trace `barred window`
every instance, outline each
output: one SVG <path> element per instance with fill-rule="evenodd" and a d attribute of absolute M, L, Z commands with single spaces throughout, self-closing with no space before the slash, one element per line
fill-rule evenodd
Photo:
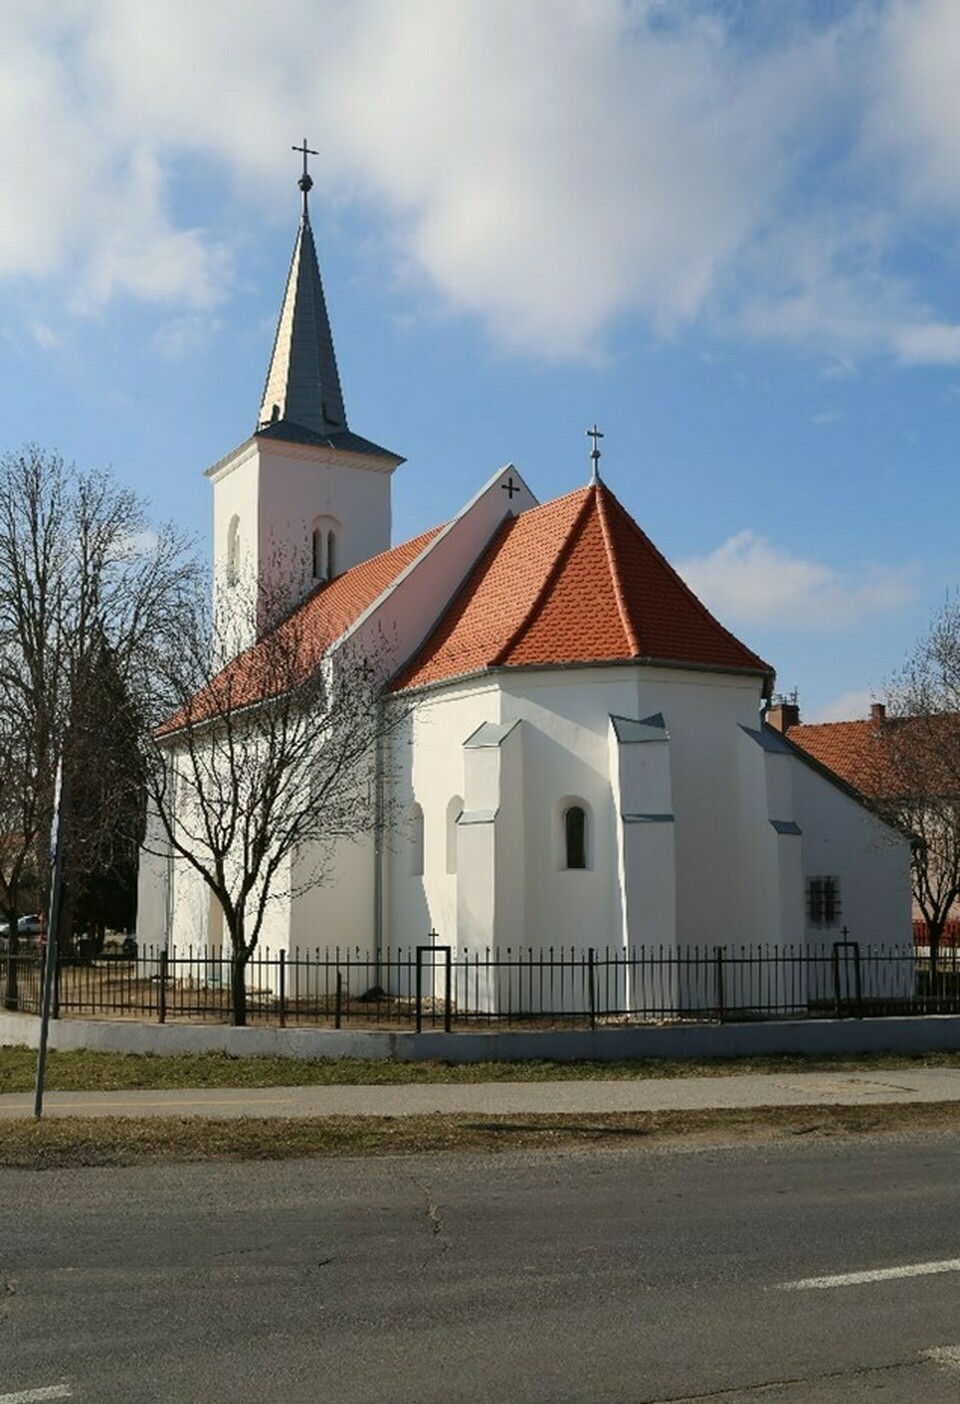
<path fill-rule="evenodd" d="M 809 877 L 807 885 L 808 920 L 811 925 L 825 927 L 833 927 L 839 923 L 841 912 L 840 887 L 839 878 L 835 876 Z"/>

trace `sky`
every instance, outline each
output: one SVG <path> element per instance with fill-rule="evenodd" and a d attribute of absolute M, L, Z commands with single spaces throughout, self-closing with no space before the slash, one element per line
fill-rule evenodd
<path fill-rule="evenodd" d="M 589 426 L 601 426 L 604 480 L 717 616 L 777 669 L 779 690 L 798 693 L 804 721 L 863 715 L 960 581 L 960 6 L 955 0 L 314 0 L 5 0 L 0 58 L 0 384 L 4 386 L 2 452 L 35 441 L 86 468 L 105 467 L 149 499 L 153 515 L 190 528 L 208 554 L 212 498 L 203 471 L 253 431 L 299 213 L 297 142 L 315 147 L 311 205 L 350 427 L 408 459 L 394 477 L 395 540 L 451 517 L 498 467 L 512 461 L 544 502 L 589 480 Z"/>

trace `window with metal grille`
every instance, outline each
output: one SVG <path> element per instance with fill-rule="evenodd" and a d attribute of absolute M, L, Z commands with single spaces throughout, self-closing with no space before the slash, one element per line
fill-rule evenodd
<path fill-rule="evenodd" d="M 807 903 L 809 924 L 817 926 L 830 927 L 838 925 L 841 914 L 840 885 L 839 879 L 835 876 L 809 877 L 807 885 Z"/>

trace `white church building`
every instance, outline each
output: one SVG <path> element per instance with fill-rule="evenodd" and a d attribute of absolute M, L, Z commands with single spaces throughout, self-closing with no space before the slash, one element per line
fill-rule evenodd
<path fill-rule="evenodd" d="M 347 421 L 308 210 L 306 176 L 302 214 L 256 431 L 207 472 L 213 490 L 215 591 L 273 591 L 277 542 L 302 561 L 295 604 L 309 630 L 335 650 L 389 638 L 394 667 L 385 691 L 410 707 L 386 764 L 396 789 L 392 832 L 343 845 L 325 883 L 273 906 L 264 940 L 274 951 L 339 946 L 367 954 L 437 940 L 459 950 L 599 948 L 823 944 L 839 939 L 844 928 L 864 942 L 904 943 L 911 932 L 908 840 L 883 824 L 856 795 L 767 722 L 774 670 L 713 617 L 644 534 L 596 470 L 583 488 L 542 503 L 514 465 L 495 472 L 452 520 L 404 544 L 391 545 L 391 482 L 403 459 L 354 433 Z M 141 945 L 217 946 L 220 928 L 210 895 L 188 865 L 143 855 L 138 930 Z"/>

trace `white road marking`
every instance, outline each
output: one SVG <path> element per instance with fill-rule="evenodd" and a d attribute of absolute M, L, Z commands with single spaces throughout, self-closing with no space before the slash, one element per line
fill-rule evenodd
<path fill-rule="evenodd" d="M 0 1395 L 0 1404 L 32 1404 L 36 1401 L 42 1401 L 68 1398 L 72 1397 L 71 1391 L 68 1386 L 62 1384 Z"/>
<path fill-rule="evenodd" d="M 804 1279 L 781 1284 L 781 1290 L 821 1289 L 845 1286 L 960 1271 L 960 1258 L 955 1259 L 906 1265 L 884 1269 L 880 1269 Z"/>

